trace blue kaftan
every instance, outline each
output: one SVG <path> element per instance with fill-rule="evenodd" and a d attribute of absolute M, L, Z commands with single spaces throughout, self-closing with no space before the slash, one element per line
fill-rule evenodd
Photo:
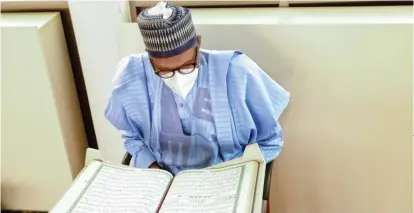
<path fill-rule="evenodd" d="M 122 137 L 125 141 L 125 148 L 134 158 L 134 167 L 146 168 L 155 161 L 162 167 L 174 174 L 186 169 L 202 168 L 241 156 L 246 145 L 252 143 L 258 143 L 267 162 L 277 157 L 280 153 L 283 142 L 282 130 L 278 122 L 279 117 L 288 104 L 290 94 L 273 80 L 246 55 L 238 51 L 215 51 L 201 50 L 200 61 L 200 70 L 195 84 L 185 100 L 171 91 L 161 78 L 155 75 L 147 54 L 133 55 L 125 58 L 119 63 L 118 68 L 113 80 L 114 85 L 105 114 L 106 118 L 119 130 L 123 131 Z"/>

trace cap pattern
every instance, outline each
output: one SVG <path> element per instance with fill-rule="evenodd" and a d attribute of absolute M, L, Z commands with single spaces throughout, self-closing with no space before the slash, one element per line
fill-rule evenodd
<path fill-rule="evenodd" d="M 181 54 L 182 53 L 192 47 L 196 44 L 196 32 L 192 20 L 190 9 L 179 6 L 172 6 L 167 4 L 164 11 L 158 14 L 151 14 L 150 9 L 145 9 L 138 15 L 137 22 L 146 47 L 146 51 L 153 57 L 169 57 Z M 171 14 L 166 14 L 167 10 Z"/>

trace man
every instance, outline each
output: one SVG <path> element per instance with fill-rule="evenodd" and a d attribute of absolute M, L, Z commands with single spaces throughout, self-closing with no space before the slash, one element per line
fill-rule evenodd
<path fill-rule="evenodd" d="M 271 161 L 279 155 L 283 143 L 282 130 L 277 120 L 289 102 L 290 94 L 275 82 L 246 55 L 238 51 L 212 51 L 200 49 L 200 38 L 196 33 L 189 9 L 161 2 L 152 8 L 144 10 L 139 14 L 138 23 L 146 48 L 146 52 L 124 58 L 119 64 L 113 80 L 113 88 L 105 115 L 115 128 L 122 131 L 126 150 L 133 156 L 135 168 L 162 168 L 174 174 L 186 169 L 203 168 L 242 156 L 244 148 L 250 143 L 258 143 L 267 162 Z"/>

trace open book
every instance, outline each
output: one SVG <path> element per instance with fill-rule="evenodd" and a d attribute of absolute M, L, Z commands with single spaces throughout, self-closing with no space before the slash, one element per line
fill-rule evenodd
<path fill-rule="evenodd" d="M 258 147 L 258 145 L 247 147 L 243 157 L 204 169 L 196 170 L 186 170 L 179 173 L 174 177 L 166 171 L 157 169 L 141 169 L 94 160 L 85 167 L 75 180 L 71 187 L 53 209 L 49 213 L 62 213 L 123 212 L 141 212 L 145 213 L 170 212 L 177 212 L 181 213 L 190 212 L 233 213 L 261 212 L 261 207 L 265 164 Z"/>

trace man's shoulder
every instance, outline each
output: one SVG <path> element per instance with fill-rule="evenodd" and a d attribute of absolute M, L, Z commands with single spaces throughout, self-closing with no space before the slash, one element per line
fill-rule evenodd
<path fill-rule="evenodd" d="M 231 74 L 236 71 L 238 75 L 243 74 L 247 74 L 251 72 L 254 72 L 257 67 L 257 65 L 248 55 L 243 52 L 239 50 L 210 50 L 202 49 L 202 54 L 208 55 L 209 59 L 209 60 L 220 59 L 220 57 L 224 57 L 228 58 L 227 64 L 228 66 L 228 73 Z"/>
<path fill-rule="evenodd" d="M 211 57 L 215 58 L 214 57 L 233 56 L 243 54 L 245 54 L 238 50 L 216 50 L 204 49 L 200 49 L 201 54 L 205 55 L 209 57 L 213 56 Z"/>
<path fill-rule="evenodd" d="M 145 53 L 140 53 L 142 54 L 134 54 L 127 56 L 123 58 L 117 63 L 116 67 L 116 71 L 112 79 L 112 83 L 114 87 L 121 87 L 133 81 L 137 80 L 137 78 L 141 73 L 145 71 L 144 66 L 143 60 L 142 58 Z"/>
<path fill-rule="evenodd" d="M 233 53 L 232 57 L 230 58 L 229 63 L 228 72 L 229 76 L 234 75 L 257 75 L 261 70 L 261 69 L 252 58 L 251 58 L 245 53 L 241 51 L 235 50 Z"/>

